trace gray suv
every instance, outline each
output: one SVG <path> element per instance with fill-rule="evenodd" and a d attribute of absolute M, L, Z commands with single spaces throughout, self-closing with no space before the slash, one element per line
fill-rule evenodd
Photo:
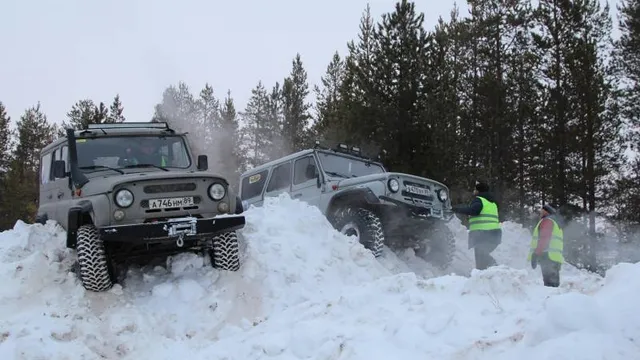
<path fill-rule="evenodd" d="M 213 267 L 234 272 L 240 268 L 239 251 L 236 230 L 243 228 L 245 222 L 241 200 L 231 192 L 227 179 L 208 171 L 207 155 L 199 155 L 195 161 L 186 133 L 177 133 L 165 123 L 125 123 L 114 124 L 92 124 L 81 130 L 66 129 L 66 135 L 43 148 L 40 159 L 40 183 L 39 204 L 36 221 L 40 223 L 55 219 L 67 232 L 66 246 L 76 250 L 79 276 L 85 289 L 98 292 L 110 289 L 117 280 L 116 264 L 140 259 L 147 256 L 170 255 L 185 251 L 202 251 L 209 254 Z"/>
<path fill-rule="evenodd" d="M 261 206 L 265 197 L 277 195 L 284 192 L 319 208 L 335 228 L 346 235 L 353 235 L 377 257 L 382 254 L 383 244 L 394 249 L 413 248 L 418 256 L 437 267 L 445 268 L 451 263 L 455 250 L 455 237 L 446 224 L 454 215 L 451 209 L 448 186 L 430 179 L 402 173 L 387 172 L 382 164 L 363 156 L 358 148 L 340 144 L 334 149 L 324 148 L 316 141 L 316 146 L 278 159 L 246 171 L 240 176 L 239 193 L 245 207 L 252 205 Z"/>

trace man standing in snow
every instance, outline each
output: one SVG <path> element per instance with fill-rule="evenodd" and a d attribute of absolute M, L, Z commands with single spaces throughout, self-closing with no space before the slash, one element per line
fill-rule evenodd
<path fill-rule="evenodd" d="M 468 248 L 474 248 L 476 268 L 480 270 L 496 265 L 496 260 L 490 255 L 501 242 L 502 232 L 498 214 L 498 208 L 493 195 L 489 191 L 489 187 L 486 183 L 477 181 L 475 187 L 474 193 L 475 199 L 467 206 L 457 206 L 453 207 L 453 212 L 470 216 L 469 221 Z"/>
<path fill-rule="evenodd" d="M 541 219 L 533 230 L 532 239 L 528 259 L 531 263 L 532 268 L 535 269 L 538 263 L 540 264 L 543 277 L 544 286 L 555 287 L 559 287 L 561 265 L 564 261 L 563 252 L 563 231 L 555 217 L 556 211 L 553 207 L 547 204 L 543 206 L 540 212 Z"/>

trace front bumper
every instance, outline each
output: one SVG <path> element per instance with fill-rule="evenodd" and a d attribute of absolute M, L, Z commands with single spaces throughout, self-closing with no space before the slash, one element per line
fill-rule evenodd
<path fill-rule="evenodd" d="M 395 205 L 399 208 L 405 210 L 409 216 L 420 219 L 440 219 L 448 222 L 454 217 L 454 213 L 450 209 L 434 210 L 433 208 L 415 203 L 408 203 L 394 199 L 390 197 L 384 196 L 380 196 L 379 198 L 384 201 Z"/>
<path fill-rule="evenodd" d="M 99 230 L 101 239 L 106 242 L 125 242 L 142 243 L 181 239 L 185 241 L 194 239 L 209 238 L 221 233 L 233 231 L 243 228 L 245 224 L 245 217 L 241 215 L 235 215 L 233 216 L 228 216 L 208 218 L 203 219 L 190 217 L 177 218 L 159 222 L 129 225 L 121 225 L 102 227 Z"/>

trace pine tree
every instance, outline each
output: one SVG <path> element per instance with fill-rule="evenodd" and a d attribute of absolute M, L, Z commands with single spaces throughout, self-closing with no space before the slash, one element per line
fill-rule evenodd
<path fill-rule="evenodd" d="M 109 109 L 108 122 L 113 123 L 121 123 L 126 120 L 123 114 L 124 110 L 122 103 L 118 93 L 114 98 L 114 99 Z"/>
<path fill-rule="evenodd" d="M 296 56 L 292 62 L 292 69 L 290 75 L 284 80 L 282 93 L 283 107 L 283 119 L 284 153 L 291 153 L 302 149 L 306 139 L 306 129 L 310 118 L 309 110 L 311 106 L 307 101 L 307 97 L 309 93 L 307 79 L 307 73 L 303 66 L 300 54 L 296 54 Z"/>
<path fill-rule="evenodd" d="M 244 110 L 240 115 L 244 123 L 242 131 L 242 146 L 243 150 L 247 155 L 247 159 L 249 167 L 254 167 L 264 163 L 270 160 L 269 150 L 271 146 L 270 140 L 274 134 L 274 130 L 270 121 L 270 102 L 268 93 L 261 80 L 251 92 L 251 96 Z"/>
<path fill-rule="evenodd" d="M 239 176 L 246 168 L 246 159 L 244 159 L 240 147 L 241 142 L 239 124 L 233 98 L 229 90 L 223 102 L 220 114 L 221 126 L 220 132 L 224 136 L 220 143 L 220 149 L 224 160 L 225 170 L 224 174 L 234 186 L 238 183 Z"/>
<path fill-rule="evenodd" d="M 2 179 L 3 175 L 8 169 L 10 155 L 10 151 L 12 148 L 11 142 L 12 138 L 12 134 L 11 130 L 9 126 L 10 122 L 10 118 L 7 113 L 4 104 L 0 101 L 0 182 Z"/>
<path fill-rule="evenodd" d="M 69 123 L 63 121 L 63 127 L 66 128 L 71 127 L 75 129 L 81 129 L 85 128 L 89 124 L 94 123 L 98 109 L 93 100 L 89 99 L 84 99 L 75 103 L 67 114 L 67 116 L 69 119 Z"/>
<path fill-rule="evenodd" d="M 574 33 L 578 32 L 577 25 L 573 20 L 572 6 L 574 1 L 548 0 L 540 0 L 536 13 L 538 25 L 541 29 L 540 33 L 534 33 L 534 40 L 543 56 L 541 79 L 544 85 L 545 111 L 541 114 L 544 120 L 541 124 L 540 130 L 544 135 L 542 139 L 542 147 L 545 151 L 541 154 L 541 166 L 546 176 L 538 178 L 537 182 L 544 182 L 551 173 L 552 180 L 540 187 L 543 202 L 550 202 L 558 206 L 568 205 L 571 198 L 571 189 L 576 180 L 575 176 L 577 144 L 572 140 L 575 129 L 573 121 L 576 101 L 574 94 L 575 85 L 567 74 L 568 72 L 566 58 L 575 44 Z"/>
<path fill-rule="evenodd" d="M 314 91 L 316 96 L 315 115 L 315 120 L 311 132 L 313 136 L 324 140 L 329 139 L 340 142 L 346 140 L 346 135 L 341 133 L 340 124 L 341 120 L 340 111 L 340 103 L 342 99 L 340 92 L 345 73 L 344 62 L 337 51 L 336 51 L 326 69 L 326 73 L 321 78 L 322 87 L 314 86 Z"/>
<path fill-rule="evenodd" d="M 52 141 L 55 135 L 55 128 L 47 120 L 39 104 L 26 110 L 17 123 L 17 132 L 18 142 L 14 152 L 7 176 L 6 189 L 7 198 L 5 202 L 13 206 L 4 209 L 5 213 L 1 217 L 5 223 L 0 225 L 4 228 L 12 226 L 18 219 L 28 222 L 34 221 L 39 201 L 40 169 L 40 152 L 42 148 Z"/>
<path fill-rule="evenodd" d="M 373 93 L 378 95 L 379 104 L 377 111 L 380 117 L 373 131 L 373 139 L 378 144 L 394 144 L 387 149 L 388 154 L 387 165 L 397 171 L 412 172 L 415 167 L 425 169 L 424 156 L 428 151 L 429 145 L 424 142 L 429 125 L 421 115 L 426 110 L 425 98 L 428 92 L 426 81 L 428 74 L 425 70 L 425 60 L 428 55 L 428 37 L 423 25 L 424 15 L 416 12 L 414 3 L 403 0 L 395 4 L 395 9 L 392 13 L 384 14 L 374 33 L 378 49 L 373 55 L 376 72 L 373 85 Z"/>
<path fill-rule="evenodd" d="M 374 36 L 374 24 L 368 4 L 360 19 L 358 41 L 347 42 L 348 54 L 345 59 L 345 71 L 340 92 L 341 102 L 339 106 L 342 117 L 341 124 L 342 132 L 347 135 L 346 142 L 358 144 L 366 153 L 381 150 L 374 140 L 379 131 L 378 124 L 384 116 L 377 110 L 382 97 L 374 90 L 374 80 L 378 77 L 374 57 L 379 48 Z"/>
<path fill-rule="evenodd" d="M 102 101 L 97 106 L 92 99 L 84 99 L 75 103 L 67 114 L 70 122 L 63 121 L 62 125 L 62 129 L 57 130 L 58 136 L 64 136 L 64 128 L 84 129 L 89 124 L 115 123 L 122 122 L 126 119 L 122 116 L 123 109 L 118 95 L 117 94 L 111 106 L 107 107 Z"/>
<path fill-rule="evenodd" d="M 276 82 L 267 98 L 267 117 L 265 121 L 265 127 L 264 140 L 267 145 L 264 147 L 263 151 L 267 159 L 274 159 L 286 155 L 288 147 L 286 144 L 286 137 L 284 133 L 284 107 L 283 88 L 281 87 L 279 82 Z"/>
<path fill-rule="evenodd" d="M 619 135 L 621 126 L 618 108 L 617 81 L 603 55 L 611 51 L 611 22 L 608 6 L 601 9 L 598 0 L 584 0 L 575 2 L 573 10 L 573 18 L 580 30 L 574 33 L 576 44 L 567 58 L 568 67 L 575 87 L 575 98 L 574 113 L 576 117 L 575 130 L 579 152 L 579 180 L 575 189 L 582 201 L 582 207 L 589 215 L 589 235 L 592 243 L 583 252 L 587 258 L 584 263 L 595 267 L 596 219 L 597 207 L 601 201 L 606 201 L 603 195 L 607 192 L 608 181 L 614 180 L 609 175 L 618 171 L 621 164 L 622 149 Z"/>
<path fill-rule="evenodd" d="M 626 83 L 624 89 L 625 100 L 623 111 L 624 118 L 629 126 L 629 130 L 636 136 L 632 144 L 635 149 L 640 150 L 640 38 L 640 0 L 621 0 L 618 9 L 618 14 L 619 22 L 618 26 L 621 33 L 620 37 L 616 43 L 616 60 L 618 61 L 622 76 Z"/>
<path fill-rule="evenodd" d="M 12 135 L 13 135 L 9 126 L 10 122 L 10 118 L 7 113 L 4 104 L 0 101 L 0 200 L 0 226 L 0 231 L 8 229 L 13 222 L 9 217 L 9 212 L 12 206 L 8 200 L 7 183 L 7 176 L 12 160 L 11 152 L 12 148 Z"/>

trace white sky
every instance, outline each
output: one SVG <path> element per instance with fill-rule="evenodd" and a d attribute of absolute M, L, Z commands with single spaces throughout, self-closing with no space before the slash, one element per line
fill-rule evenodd
<path fill-rule="evenodd" d="M 24 110 L 39 101 L 50 122 L 61 123 L 71 106 L 80 99 L 88 98 L 109 104 L 118 92 L 124 105 L 124 114 L 128 121 L 149 121 L 164 89 L 170 85 L 184 80 L 196 95 L 207 81 L 213 86 L 218 98 L 222 99 L 230 88 L 238 111 L 243 110 L 252 88 L 261 80 L 269 88 L 289 74 L 292 60 L 299 51 L 311 86 L 318 83 L 335 50 L 345 55 L 347 42 L 357 37 L 360 18 L 368 1 L 375 21 L 379 20 L 382 13 L 393 11 L 395 0 L 328 0 L 318 1 L 282 0 L 247 0 L 238 2 L 214 0 L 123 0 L 97 1 L 75 0 L 56 1 L 34 0 L 5 0 L 0 7 L 1 19 L 0 24 L 0 99 L 5 105 L 14 125 Z M 425 13 L 425 28 L 432 29 L 440 16 L 448 20 L 454 0 L 423 0 L 418 2 L 417 10 Z M 458 0 L 460 15 L 467 16 L 466 2 Z"/>

